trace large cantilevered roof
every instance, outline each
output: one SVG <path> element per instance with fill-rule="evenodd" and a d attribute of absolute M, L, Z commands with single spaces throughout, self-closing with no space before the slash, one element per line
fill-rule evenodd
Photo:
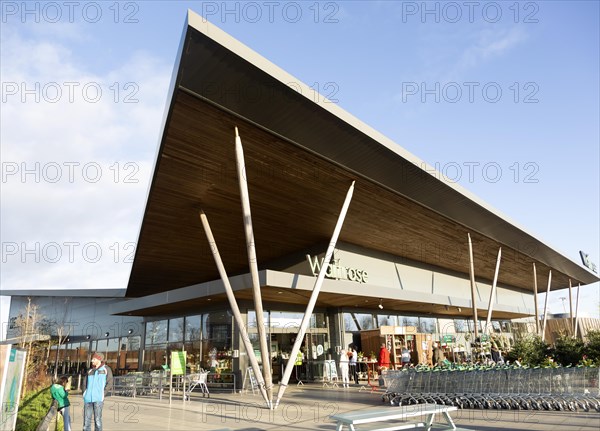
<path fill-rule="evenodd" d="M 354 195 L 339 241 L 465 274 L 469 271 L 467 232 L 473 237 L 475 275 L 488 280 L 493 277 L 498 247 L 504 250 L 498 283 L 526 290 L 533 290 L 533 262 L 537 269 L 538 285 L 545 289 L 550 268 L 552 272 L 552 290 L 573 285 L 597 282 L 598 277 L 534 237 L 460 186 L 446 181 L 420 160 L 328 100 L 312 101 L 313 90 L 196 14 L 189 11 L 174 69 L 160 144 L 127 291 L 129 297 L 141 297 L 220 278 L 197 213 L 202 208 L 207 215 L 229 276 L 248 272 L 248 265 L 234 149 L 234 127 L 238 127 L 243 142 L 259 269 L 277 269 L 278 262 L 328 242 L 349 185 L 356 180 Z"/>

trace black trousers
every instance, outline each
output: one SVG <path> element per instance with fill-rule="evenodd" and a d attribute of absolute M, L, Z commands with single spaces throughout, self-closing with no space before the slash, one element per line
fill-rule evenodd
<path fill-rule="evenodd" d="M 353 363 L 350 363 L 349 366 L 349 378 L 354 380 L 357 385 L 359 383 L 358 378 L 357 368 L 357 364 Z"/>

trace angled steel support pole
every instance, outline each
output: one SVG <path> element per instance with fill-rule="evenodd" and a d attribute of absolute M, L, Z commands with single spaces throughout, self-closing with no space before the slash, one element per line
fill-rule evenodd
<path fill-rule="evenodd" d="M 578 331 L 578 321 L 579 317 L 578 312 L 579 299 L 580 289 L 581 287 L 579 282 L 578 284 L 578 289 L 576 299 L 575 315 L 574 334 L 575 337 L 578 337 L 577 333 Z"/>
<path fill-rule="evenodd" d="M 225 287 L 226 294 L 236 322 L 240 331 L 243 343 L 247 353 L 253 371 L 259 384 L 259 388 L 268 408 L 272 406 L 266 392 L 263 378 L 257 360 L 255 356 L 253 347 L 249 339 L 246 327 L 241 315 L 230 283 L 221 258 L 207 218 L 203 211 L 200 211 L 200 218 L 203 226 L 216 264 L 220 275 Z"/>
<path fill-rule="evenodd" d="M 534 296 L 535 318 L 535 324 L 536 332 L 535 330 L 536 335 L 540 335 L 539 309 L 538 302 L 538 294 L 537 275 L 535 262 L 533 264 L 534 292 Z"/>
<path fill-rule="evenodd" d="M 476 301 L 475 288 L 474 263 L 473 256 L 473 251 L 472 242 L 469 232 L 468 234 L 469 258 L 470 267 L 469 265 L 470 278 L 472 305 L 474 325 L 474 338 L 477 339 L 478 337 L 478 321 Z"/>
<path fill-rule="evenodd" d="M 570 312 L 570 316 L 569 314 L 570 320 L 570 327 L 569 329 L 573 337 L 575 335 L 574 332 L 574 322 L 573 307 L 573 303 L 572 292 L 573 288 L 571 279 L 569 279 L 569 294 Z"/>
<path fill-rule="evenodd" d="M 267 335 L 264 323 L 264 316 L 257 262 L 256 251 L 250 207 L 250 203 L 248 189 L 247 174 L 245 167 L 244 155 L 240 136 L 239 136 L 237 126 L 235 129 L 235 148 L 237 163 L 237 169 L 242 206 L 244 219 L 244 226 L 247 248 L 248 259 L 252 281 L 254 304 L 256 315 L 258 332 L 266 391 L 272 408 L 272 401 L 273 391 L 271 367 L 267 341 Z"/>
<path fill-rule="evenodd" d="M 488 305 L 488 313 L 486 323 L 485 331 L 488 335 L 490 333 L 491 321 L 492 314 L 493 308 L 493 299 L 496 292 L 499 270 L 501 258 L 501 248 L 500 246 L 498 253 L 497 261 L 494 276 L 492 287 L 490 294 L 490 297 Z"/>
<path fill-rule="evenodd" d="M 552 273 L 550 269 L 549 271 L 548 282 L 544 308 L 543 322 L 542 329 L 542 340 L 545 341 L 546 326 L 547 318 L 547 313 L 548 299 L 551 285 Z"/>
<path fill-rule="evenodd" d="M 346 215 L 352 196 L 355 182 L 353 181 L 347 193 L 346 198 L 340 213 L 322 264 L 304 315 L 294 344 L 287 363 L 282 377 L 275 404 L 275 409 L 279 404 L 281 399 L 286 389 L 293 369 L 294 363 L 300 349 L 301 344 L 307 329 L 309 323 L 330 261 Z"/>

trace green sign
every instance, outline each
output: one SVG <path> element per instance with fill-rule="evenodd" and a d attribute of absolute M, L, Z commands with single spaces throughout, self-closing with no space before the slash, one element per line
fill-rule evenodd
<path fill-rule="evenodd" d="M 485 334 L 482 334 L 480 337 L 481 342 L 485 342 L 489 340 L 489 336 Z"/>
<path fill-rule="evenodd" d="M 442 341 L 445 343 L 450 343 L 454 342 L 455 339 L 454 336 L 450 335 L 445 335 L 442 337 Z"/>
<path fill-rule="evenodd" d="M 171 365 L 172 375 L 181 375 L 185 374 L 186 364 L 186 351 L 172 351 L 171 354 Z"/>

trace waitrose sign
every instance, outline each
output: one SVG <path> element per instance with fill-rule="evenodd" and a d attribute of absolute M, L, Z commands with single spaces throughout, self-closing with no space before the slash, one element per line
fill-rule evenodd
<path fill-rule="evenodd" d="M 368 276 L 367 271 L 349 267 L 345 267 L 339 264 L 339 259 L 337 259 L 332 263 L 327 264 L 327 269 L 325 276 L 329 278 L 341 280 L 348 280 L 362 283 L 366 283 L 368 280 Z M 306 257 L 311 268 L 313 275 L 318 275 L 324 262 L 323 258 L 319 259 L 318 256 L 311 256 L 307 254 Z"/>

